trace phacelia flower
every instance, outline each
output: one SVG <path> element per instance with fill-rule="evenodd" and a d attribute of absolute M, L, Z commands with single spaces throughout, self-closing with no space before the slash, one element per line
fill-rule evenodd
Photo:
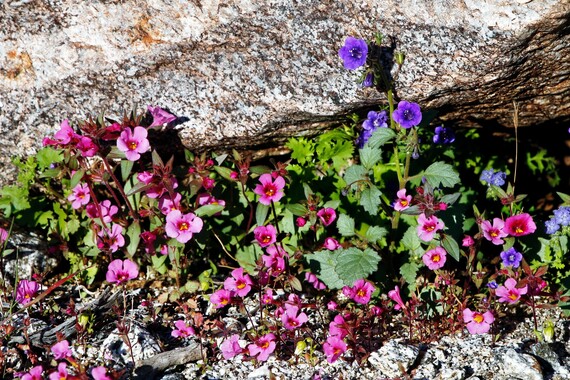
<path fill-rule="evenodd" d="M 434 270 L 439 269 L 443 267 L 446 261 L 447 251 L 443 248 L 439 246 L 433 249 L 426 251 L 422 257 L 424 263 L 430 270 Z"/>
<path fill-rule="evenodd" d="M 516 237 L 531 234 L 536 231 L 536 225 L 533 220 L 531 216 L 527 213 L 522 213 L 507 218 L 505 221 L 504 231 L 508 234 Z"/>
<path fill-rule="evenodd" d="M 504 231 L 505 223 L 502 219 L 498 218 L 493 218 L 493 225 L 487 219 L 481 223 L 481 229 L 485 238 L 490 241 L 495 245 L 502 245 L 504 242 L 502 238 L 509 235 Z"/>
<path fill-rule="evenodd" d="M 492 185 L 500 187 L 504 185 L 505 183 L 506 177 L 506 173 L 500 171 L 496 171 L 496 172 L 492 169 L 486 169 L 488 170 L 483 170 L 481 175 L 480 178 L 481 181 L 487 183 L 488 185 Z"/>
<path fill-rule="evenodd" d="M 500 256 L 505 267 L 511 266 L 514 268 L 518 268 L 521 262 L 523 257 L 521 253 L 517 252 L 513 246 L 506 251 L 501 252 Z"/>
<path fill-rule="evenodd" d="M 69 342 L 67 340 L 63 340 L 51 346 L 51 351 L 54 356 L 55 360 L 62 360 L 72 356 L 72 352 L 69 346 Z"/>
<path fill-rule="evenodd" d="M 343 287 L 343 294 L 350 298 L 354 301 L 361 304 L 367 304 L 370 300 L 372 294 L 375 290 L 375 287 L 369 282 L 363 279 L 360 279 L 355 281 L 352 287 L 347 286 Z"/>
<path fill-rule="evenodd" d="M 402 126 L 402 128 L 408 129 L 419 125 L 422 119 L 422 115 L 420 107 L 418 104 L 411 102 L 404 101 L 400 101 L 398 104 L 397 109 L 394 110 L 392 116 L 395 121 Z"/>
<path fill-rule="evenodd" d="M 94 380 L 113 380 L 106 374 L 107 370 L 104 366 L 97 366 L 99 367 L 94 367 L 91 372 L 91 374 Z"/>
<path fill-rule="evenodd" d="M 39 289 L 39 284 L 34 281 L 24 280 L 20 280 L 17 287 L 16 292 L 16 301 L 21 304 L 25 305 L 32 301 Z"/>
<path fill-rule="evenodd" d="M 445 226 L 443 222 L 434 215 L 429 216 L 431 217 L 426 217 L 424 213 L 423 213 L 418 216 L 417 222 L 418 220 L 417 232 L 420 239 L 424 241 L 431 241 L 437 231 L 442 230 Z"/>
<path fill-rule="evenodd" d="M 386 111 L 383 110 L 379 112 L 371 111 L 367 114 L 367 118 L 362 125 L 363 129 L 357 140 L 357 144 L 359 148 L 363 148 L 370 138 L 375 131 L 379 128 L 388 128 L 388 116 Z"/>
<path fill-rule="evenodd" d="M 93 219 L 98 218 L 102 219 L 106 223 L 111 223 L 113 217 L 118 211 L 118 206 L 112 205 L 110 200 L 104 200 L 101 202 L 99 202 L 99 206 L 101 213 L 100 215 L 97 206 L 93 203 L 89 203 L 86 207 L 86 212 L 88 216 Z"/>
<path fill-rule="evenodd" d="M 362 83 L 362 87 L 372 87 L 374 84 L 374 76 L 373 72 L 368 72 L 364 78 L 363 82 Z"/>
<path fill-rule="evenodd" d="M 66 368 L 68 363 L 64 362 L 59 362 L 57 371 L 52 372 L 49 376 L 49 380 L 66 380 L 68 377 L 68 373 Z"/>
<path fill-rule="evenodd" d="M 108 250 L 111 252 L 116 252 L 119 248 L 124 246 L 125 242 L 124 238 L 122 234 L 123 230 L 122 226 L 114 222 L 109 230 L 109 228 L 105 228 L 101 230 L 97 233 L 97 245 L 99 249 L 104 250 Z"/>
<path fill-rule="evenodd" d="M 352 70 L 357 69 L 365 64 L 368 52 L 368 46 L 366 41 L 352 37 L 347 37 L 344 44 L 339 51 L 339 56 L 343 61 L 345 69 Z"/>
<path fill-rule="evenodd" d="M 347 349 L 347 345 L 342 339 L 337 336 L 329 336 L 326 341 L 323 345 L 323 350 L 329 363 L 334 363 Z"/>
<path fill-rule="evenodd" d="M 561 226 L 566 226 L 570 225 L 570 206 L 560 206 L 559 208 L 553 211 L 553 215 L 555 222 Z"/>
<path fill-rule="evenodd" d="M 276 237 L 277 231 L 275 227 L 271 225 L 265 226 L 259 226 L 254 229 L 254 235 L 256 240 L 262 248 L 270 245 L 276 242 Z"/>
<path fill-rule="evenodd" d="M 226 306 L 231 303 L 232 292 L 228 290 L 224 289 L 220 289 L 211 294 L 209 299 L 212 304 L 218 309 L 222 308 Z"/>
<path fill-rule="evenodd" d="M 496 281 L 491 281 L 487 283 L 487 287 L 494 290 L 498 288 L 498 285 Z"/>
<path fill-rule="evenodd" d="M 450 144 L 454 142 L 455 140 L 455 134 L 453 130 L 449 127 L 439 126 L 435 128 L 435 133 L 433 137 L 433 142 L 436 144 Z"/>
<path fill-rule="evenodd" d="M 259 361 L 266 361 L 268 358 L 274 351 L 276 347 L 276 338 L 274 334 L 268 333 L 258 339 L 247 347 L 250 355 L 253 356 L 258 356 L 255 358 Z"/>
<path fill-rule="evenodd" d="M 171 114 L 163 109 L 159 107 L 153 107 L 149 105 L 147 108 L 148 112 L 152 115 L 153 121 L 150 127 L 161 126 L 165 124 L 171 123 L 177 119 L 177 117 Z"/>
<path fill-rule="evenodd" d="M 239 334 L 233 334 L 227 339 L 226 339 L 221 343 L 220 348 L 224 359 L 228 360 L 238 355 L 242 354 L 244 350 L 241 346 L 239 340 Z"/>
<path fill-rule="evenodd" d="M 274 181 L 271 174 L 265 173 L 259 177 L 260 184 L 257 184 L 253 192 L 260 195 L 259 202 L 265 205 L 270 205 L 272 201 L 275 202 L 279 201 L 284 195 L 283 190 L 285 186 L 285 180 L 282 176 L 277 176 Z"/>
<path fill-rule="evenodd" d="M 72 209 L 78 209 L 85 205 L 89 204 L 90 198 L 90 193 L 88 185 L 86 183 L 82 183 L 75 186 L 71 194 L 67 198 L 72 204 Z"/>
<path fill-rule="evenodd" d="M 549 220 L 545 222 L 546 232 L 548 234 L 555 234 L 559 229 L 560 231 L 560 226 L 556 221 L 555 219 L 549 219 Z"/>
<path fill-rule="evenodd" d="M 396 287 L 392 290 L 388 292 L 388 297 L 395 302 L 397 303 L 394 307 L 395 310 L 405 309 L 406 307 L 401 297 L 400 290 L 398 286 L 394 286 Z"/>
<path fill-rule="evenodd" d="M 21 380 L 42 380 L 43 378 L 43 369 L 41 365 L 34 367 L 28 372 L 24 374 L 21 378 Z"/>
<path fill-rule="evenodd" d="M 477 311 L 472 311 L 468 308 L 463 310 L 463 319 L 470 334 L 484 334 L 488 332 L 492 323 L 494 322 L 494 317 L 491 311 L 486 311 L 485 313 L 481 313 Z"/>
<path fill-rule="evenodd" d="M 144 127 L 136 126 L 133 131 L 128 127 L 122 131 L 118 140 L 117 141 L 117 148 L 124 153 L 126 158 L 131 161 L 137 161 L 142 154 L 150 150 L 150 144 L 147 137 L 148 131 Z"/>
<path fill-rule="evenodd" d="M 527 293 L 528 289 L 527 285 L 521 288 L 516 288 L 517 282 L 514 278 L 508 278 L 503 285 L 499 286 L 496 290 L 496 294 L 499 298 L 498 301 L 500 302 L 515 303 L 519 300 L 521 296 Z"/>
<path fill-rule="evenodd" d="M 286 305 L 285 311 L 281 316 L 281 320 L 283 324 L 286 329 L 291 330 L 295 329 L 299 327 L 309 320 L 307 316 L 304 312 L 299 313 L 299 308 L 296 306 L 290 306 Z"/>
<path fill-rule="evenodd" d="M 332 223 L 333 223 L 336 218 L 336 212 L 333 208 L 327 207 L 329 208 L 325 208 L 318 210 L 317 215 L 324 226 L 328 226 Z"/>
<path fill-rule="evenodd" d="M 402 211 L 410 207 L 412 196 L 410 195 L 406 195 L 406 189 L 404 188 L 402 189 L 401 189 L 396 193 L 397 197 L 398 197 L 393 206 L 396 211 Z"/>
<path fill-rule="evenodd" d="M 178 320 L 173 324 L 176 328 L 171 332 L 171 336 L 178 338 L 178 337 L 183 338 L 184 338 L 195 335 L 195 331 L 194 328 L 186 324 L 187 323 L 183 320 Z"/>
<path fill-rule="evenodd" d="M 173 209 L 166 217 L 166 222 L 165 231 L 167 235 L 172 238 L 176 238 L 177 241 L 184 244 L 188 242 L 192 237 L 194 233 L 199 233 L 203 228 L 203 220 L 192 213 L 182 214 L 180 210 Z"/>
<path fill-rule="evenodd" d="M 106 275 L 106 280 L 111 283 L 114 283 L 118 285 L 124 284 L 124 283 L 137 277 L 139 273 L 138 267 L 135 263 L 128 259 L 123 260 L 117 259 L 109 263 L 108 269 Z"/>
<path fill-rule="evenodd" d="M 241 297 L 245 297 L 251 289 L 253 282 L 248 274 L 244 274 L 244 268 L 240 267 L 241 268 L 234 269 L 231 273 L 231 277 L 226 278 L 224 282 L 224 289 L 231 291 Z"/>
<path fill-rule="evenodd" d="M 324 242 L 323 246 L 325 249 L 333 251 L 341 247 L 340 243 L 335 239 L 331 237 L 327 237 Z"/>

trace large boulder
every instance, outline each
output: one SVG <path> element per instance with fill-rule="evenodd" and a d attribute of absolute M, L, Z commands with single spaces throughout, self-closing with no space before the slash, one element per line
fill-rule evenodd
<path fill-rule="evenodd" d="M 360 89 L 354 84 L 358 74 L 344 70 L 337 52 L 347 35 L 370 39 L 376 31 L 385 34 L 389 50 L 406 52 L 406 62 L 398 78 L 397 97 L 418 102 L 424 107 L 439 108 L 441 120 L 460 125 L 494 124 L 512 126 L 512 100 L 519 102 L 521 126 L 570 121 L 569 0 L 368 0 L 364 1 L 216 0 L 169 1 L 165 0 L 85 1 L 60 0 L 40 1 L 0 1 L 0 163 L 9 175 L 9 157 L 32 154 L 41 144 L 42 137 L 55 131 L 62 119 L 77 121 L 107 109 L 108 116 L 117 116 L 137 102 L 141 108 L 148 104 L 164 107 L 187 121 L 179 126 L 183 143 L 191 148 L 274 145 L 293 133 L 313 134 L 342 122 L 351 111 L 368 109 L 384 99 L 372 89 Z"/>

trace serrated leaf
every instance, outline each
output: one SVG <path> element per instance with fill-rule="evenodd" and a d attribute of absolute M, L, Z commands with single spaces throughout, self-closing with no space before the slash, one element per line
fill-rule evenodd
<path fill-rule="evenodd" d="M 362 181 L 368 181 L 367 170 L 363 166 L 359 165 L 353 165 L 347 168 L 343 178 L 347 186 L 353 189 L 357 188 Z"/>
<path fill-rule="evenodd" d="M 459 261 L 460 257 L 460 252 L 458 243 L 456 242 L 454 238 L 449 235 L 445 234 L 442 239 L 441 242 L 442 247 L 447 251 L 447 253 L 457 261 Z"/>
<path fill-rule="evenodd" d="M 340 214 L 337 220 L 337 228 L 339 232 L 341 235 L 346 237 L 355 235 L 355 221 L 349 216 L 345 214 Z"/>
<path fill-rule="evenodd" d="M 373 148 L 378 148 L 384 145 L 396 137 L 396 133 L 392 129 L 388 128 L 379 128 L 375 131 L 374 131 L 367 143 L 367 145 Z"/>
<path fill-rule="evenodd" d="M 414 226 L 410 226 L 406 231 L 403 236 L 402 241 L 403 245 L 407 248 L 412 256 L 419 257 L 423 255 L 425 251 L 422 246 L 422 242 L 419 237 L 417 232 L 417 228 Z"/>
<path fill-rule="evenodd" d="M 341 289 L 345 284 L 338 275 L 336 271 L 338 255 L 341 253 L 337 251 L 333 252 L 326 250 L 318 251 L 313 254 L 304 255 L 311 269 L 311 272 L 315 274 L 329 289 Z"/>
<path fill-rule="evenodd" d="M 459 183 L 460 179 L 458 174 L 452 166 L 443 162 L 439 161 L 430 165 L 423 173 L 423 178 L 424 176 L 431 186 L 435 188 L 441 185 L 445 187 L 452 187 Z"/>
<path fill-rule="evenodd" d="M 420 267 L 418 263 L 412 262 L 411 262 L 403 264 L 400 268 L 400 274 L 404 279 L 407 283 L 413 287 L 415 287 L 416 283 L 417 273 Z"/>
<path fill-rule="evenodd" d="M 367 145 L 363 148 L 359 150 L 359 155 L 361 164 L 367 169 L 371 170 L 374 166 L 381 158 L 381 150 L 373 148 Z"/>
<path fill-rule="evenodd" d="M 375 243 L 383 238 L 388 233 L 387 229 L 382 227 L 376 226 L 372 226 L 370 227 L 369 227 L 365 234 L 365 238 L 370 242 Z"/>
<path fill-rule="evenodd" d="M 372 185 L 362 191 L 359 203 L 369 214 L 374 215 L 378 214 L 379 207 L 381 203 L 381 197 L 382 193 L 376 186 Z"/>
<path fill-rule="evenodd" d="M 440 202 L 443 202 L 447 204 L 447 205 L 451 205 L 453 204 L 460 198 L 461 194 L 462 193 L 454 193 L 452 194 L 447 194 L 445 195 L 440 198 Z"/>
<path fill-rule="evenodd" d="M 53 164 L 63 162 L 63 154 L 59 151 L 53 148 L 48 146 L 43 148 L 39 150 L 36 156 L 37 161 L 39 169 L 43 170 L 49 167 Z"/>
<path fill-rule="evenodd" d="M 314 153 L 314 143 L 306 138 L 301 137 L 299 138 L 292 138 L 286 143 L 286 147 L 291 148 L 291 158 L 298 161 L 301 164 L 308 162 L 312 157 Z"/>
<path fill-rule="evenodd" d="M 360 279 L 364 279 L 377 270 L 380 257 L 377 252 L 369 248 L 362 251 L 357 248 L 351 247 L 351 248 L 340 250 L 340 254 L 337 260 L 336 272 L 342 280 L 346 286 L 352 286 L 355 281 Z"/>

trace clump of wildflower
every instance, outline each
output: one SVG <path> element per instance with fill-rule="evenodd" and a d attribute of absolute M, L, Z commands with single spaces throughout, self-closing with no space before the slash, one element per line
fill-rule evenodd
<path fill-rule="evenodd" d="M 446 261 L 447 251 L 443 248 L 438 246 L 433 249 L 426 251 L 423 256 L 422 259 L 424 263 L 430 270 L 434 270 L 439 269 L 443 267 Z"/>
<path fill-rule="evenodd" d="M 224 307 L 231 303 L 232 292 L 228 290 L 224 289 L 219 289 L 210 295 L 210 301 L 215 307 L 219 309 Z"/>
<path fill-rule="evenodd" d="M 441 126 L 439 126 L 435 128 L 435 133 L 433 137 L 433 142 L 436 144 L 450 144 L 454 142 L 455 140 L 455 134 L 453 130 L 449 127 Z"/>
<path fill-rule="evenodd" d="M 122 226 L 114 222 L 109 230 L 109 228 L 105 228 L 101 230 L 97 233 L 97 245 L 99 249 L 104 250 L 108 250 L 111 252 L 116 252 L 119 248 L 124 246 L 125 242 L 124 238 L 122 234 L 123 230 Z"/>
<path fill-rule="evenodd" d="M 317 276 L 314 274 L 310 272 L 305 272 L 305 280 L 311 284 L 312 284 L 314 288 L 318 290 L 322 290 L 326 289 L 326 285 L 320 281 L 319 281 Z"/>
<path fill-rule="evenodd" d="M 240 267 L 241 268 L 234 269 L 231 273 L 231 277 L 226 278 L 224 282 L 224 289 L 233 292 L 239 296 L 244 297 L 248 294 L 252 287 L 253 282 L 248 274 L 244 274 L 244 268 Z"/>
<path fill-rule="evenodd" d="M 506 218 L 504 229 L 507 234 L 517 237 L 526 235 L 534 233 L 536 229 L 536 225 L 533 220 L 531 216 L 527 213 L 522 213 Z"/>
<path fill-rule="evenodd" d="M 339 337 L 334 335 L 328 337 L 326 341 L 323 345 L 323 350 L 329 363 L 333 363 L 347 350 L 347 346 L 345 342 Z"/>
<path fill-rule="evenodd" d="M 289 330 L 295 329 L 301 326 L 309 320 L 306 314 L 302 312 L 299 312 L 299 308 L 296 306 L 291 306 L 286 304 L 285 308 L 285 312 L 281 316 L 281 320 L 285 328 Z"/>
<path fill-rule="evenodd" d="M 68 358 L 68 357 L 72 357 L 72 352 L 69 346 L 69 342 L 67 340 L 63 340 L 51 346 L 51 351 L 54 356 L 55 360 L 60 360 Z"/>
<path fill-rule="evenodd" d="M 505 302 L 513 304 L 519 300 L 521 296 L 527 293 L 528 289 L 527 285 L 521 288 L 516 288 L 517 282 L 514 278 L 508 278 L 503 285 L 499 286 L 496 290 L 496 295 L 499 297 L 498 302 Z"/>
<path fill-rule="evenodd" d="M 505 242 L 501 239 L 509 235 L 504 231 L 505 223 L 502 219 L 498 218 L 493 218 L 493 224 L 485 219 L 481 224 L 481 227 L 484 237 L 495 245 L 501 245 Z"/>
<path fill-rule="evenodd" d="M 404 101 L 400 101 L 398 104 L 397 109 L 394 110 L 392 116 L 395 121 L 402 126 L 402 128 L 408 129 L 416 126 L 420 124 L 422 119 L 422 115 L 420 107 L 418 104 L 411 102 Z"/>
<path fill-rule="evenodd" d="M 494 322 L 494 317 L 491 311 L 487 311 L 483 313 L 476 311 L 472 311 L 468 308 L 463 310 L 463 319 L 470 334 L 484 334 L 488 332 L 492 323 Z"/>
<path fill-rule="evenodd" d="M 434 236 L 437 231 L 442 230 L 445 226 L 443 222 L 434 215 L 428 217 L 423 213 L 418 216 L 418 221 L 417 232 L 420 239 L 427 242 L 432 240 Z"/>
<path fill-rule="evenodd" d="M 166 217 L 165 231 L 168 236 L 174 238 L 181 243 L 187 243 L 192 237 L 194 233 L 198 233 L 202 230 L 203 222 L 201 218 L 192 213 L 182 214 L 181 210 L 173 209 Z"/>
<path fill-rule="evenodd" d="M 285 258 L 286 252 L 281 246 L 277 247 L 273 245 L 267 247 L 266 251 L 267 255 L 262 255 L 262 260 L 264 264 L 269 270 L 269 274 L 276 277 L 285 270 Z"/>
<path fill-rule="evenodd" d="M 464 247 L 468 247 L 473 246 L 475 242 L 473 238 L 474 237 L 468 236 L 470 235 L 465 235 L 462 241 L 462 246 Z"/>
<path fill-rule="evenodd" d="M 184 338 L 195 335 L 195 331 L 193 327 L 189 326 L 184 320 L 177 320 L 174 324 L 175 328 L 171 333 L 172 336 L 178 338 L 178 337 L 183 338 Z"/>
<path fill-rule="evenodd" d="M 268 358 L 274 351 L 276 347 L 276 338 L 273 333 L 269 333 L 259 338 L 253 343 L 249 344 L 247 348 L 251 356 L 256 356 L 257 361 L 266 361 Z"/>
<path fill-rule="evenodd" d="M 34 281 L 24 280 L 20 280 L 17 287 L 16 292 L 16 301 L 21 304 L 25 305 L 32 301 L 39 289 L 39 284 Z"/>
<path fill-rule="evenodd" d="M 274 180 L 271 174 L 265 173 L 259 177 L 260 184 L 257 184 L 253 192 L 260 195 L 259 202 L 265 205 L 269 205 L 273 202 L 279 201 L 284 195 L 285 180 L 282 176 L 277 176 Z"/>
<path fill-rule="evenodd" d="M 142 154 L 150 150 L 150 144 L 147 138 L 148 132 L 144 127 L 136 126 L 133 131 L 128 127 L 123 130 L 117 140 L 117 148 L 124 153 L 126 158 L 130 161 L 137 161 Z"/>
<path fill-rule="evenodd" d="M 570 206 L 560 206 L 559 208 L 553 211 L 553 215 L 549 220 L 545 222 L 546 230 L 546 234 L 553 234 L 560 230 L 560 228 L 565 227 L 570 225 Z"/>
<path fill-rule="evenodd" d="M 406 195 L 406 189 L 404 188 L 399 190 L 396 194 L 397 196 L 397 200 L 395 201 L 393 206 L 396 211 L 402 211 L 409 208 L 412 200 L 412 196 L 410 195 Z"/>
<path fill-rule="evenodd" d="M 108 267 L 108 270 L 106 274 L 106 280 L 111 283 L 114 283 L 118 285 L 124 284 L 124 283 L 137 277 L 139 273 L 138 267 L 135 263 L 128 259 L 123 260 L 117 259 L 111 262 Z"/>
<path fill-rule="evenodd" d="M 360 280 L 355 281 L 352 287 L 345 286 L 342 290 L 345 295 L 354 301 L 361 304 L 367 304 L 370 300 L 372 294 L 375 290 L 375 287 L 369 282 L 363 279 L 358 279 Z"/>
<path fill-rule="evenodd" d="M 234 357 L 243 353 L 244 349 L 240 344 L 239 339 L 239 334 L 233 334 L 227 339 L 226 339 L 221 343 L 220 348 L 224 359 L 228 360 Z"/>
<path fill-rule="evenodd" d="M 87 205 L 90 201 L 90 194 L 89 187 L 85 182 L 80 184 L 76 185 L 67 199 L 72 203 L 72 209 L 78 209 L 85 205 Z"/>
<path fill-rule="evenodd" d="M 254 229 L 254 235 L 256 240 L 262 248 L 266 247 L 276 242 L 276 237 L 277 231 L 275 227 L 271 225 L 265 226 L 259 226 Z"/>
<path fill-rule="evenodd" d="M 487 183 L 488 185 L 492 185 L 500 187 L 504 185 L 505 183 L 506 177 L 506 173 L 500 171 L 496 171 L 496 173 L 493 169 L 489 169 L 487 170 L 483 170 L 482 175 L 481 173 L 480 180 L 483 182 Z"/>
<path fill-rule="evenodd" d="M 99 209 L 98 209 L 97 205 L 93 203 L 89 203 L 86 207 L 86 212 L 88 216 L 93 219 L 99 218 L 105 223 L 111 223 L 113 217 L 118 211 L 118 206 L 112 205 L 110 200 L 104 200 L 101 202 L 99 202 Z M 100 208 L 100 214 L 99 212 Z"/>
<path fill-rule="evenodd" d="M 347 37 L 345 43 L 341 48 L 338 54 L 343 61 L 345 69 L 352 70 L 357 69 L 365 64 L 368 52 L 368 46 L 366 41 L 352 37 Z"/>
<path fill-rule="evenodd" d="M 513 246 L 506 251 L 501 252 L 500 256 L 505 267 L 511 266 L 514 268 L 518 268 L 521 262 L 523 257 L 521 253 L 519 253 Z"/>

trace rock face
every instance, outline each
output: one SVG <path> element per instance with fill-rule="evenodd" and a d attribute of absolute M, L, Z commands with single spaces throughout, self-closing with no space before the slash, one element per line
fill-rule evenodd
<path fill-rule="evenodd" d="M 512 125 L 512 101 L 520 102 L 520 126 L 570 121 L 570 2 L 566 0 L 367 0 L 363 1 L 217 0 L 168 1 L 164 0 L 88 1 L 57 0 L 0 1 L 0 129 L 0 164 L 7 167 L 10 156 L 31 154 L 39 147 L 42 137 L 55 130 L 63 118 L 78 121 L 107 109 L 108 116 L 118 116 L 135 104 L 161 106 L 188 120 L 180 126 L 182 142 L 191 148 L 251 146 L 269 141 L 272 145 L 295 133 L 314 134 L 344 120 L 348 112 L 369 108 L 384 99 L 374 91 L 355 86 L 356 73 L 344 70 L 337 53 L 347 35 L 370 39 L 376 31 L 384 34 L 395 51 L 406 52 L 406 63 L 399 75 L 397 97 L 422 103 L 423 108 L 439 108 L 442 120 L 468 125 L 485 124 Z"/>

